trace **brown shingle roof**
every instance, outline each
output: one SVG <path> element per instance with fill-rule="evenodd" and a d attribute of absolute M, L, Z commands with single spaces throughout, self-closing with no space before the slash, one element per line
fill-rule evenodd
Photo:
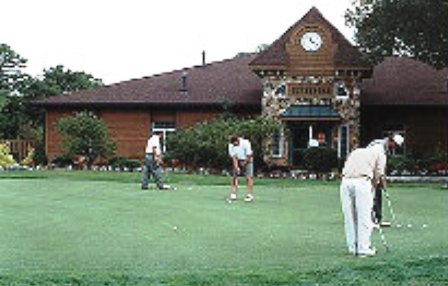
<path fill-rule="evenodd" d="M 254 59 L 255 55 L 247 55 L 223 61 L 176 71 L 161 74 L 134 80 L 126 81 L 92 90 L 79 92 L 51 97 L 40 103 L 45 106 L 76 105 L 108 105 L 112 104 L 131 105 L 221 105 L 224 98 L 238 105 L 261 106 L 262 85 L 260 80 L 249 68 L 248 63 Z M 187 92 L 182 92 L 182 75 L 185 70 L 187 74 Z"/>
<path fill-rule="evenodd" d="M 448 70 L 438 70 L 424 63 L 409 58 L 401 57 L 389 57 L 374 68 L 372 78 L 364 80 L 361 87 L 361 99 L 363 105 L 448 105 Z"/>
<path fill-rule="evenodd" d="M 317 8 L 313 7 L 308 13 L 292 26 L 278 39 L 266 50 L 257 56 L 250 64 L 252 66 L 277 66 L 281 67 L 287 65 L 288 57 L 286 49 L 286 45 L 295 29 L 302 25 L 313 24 L 319 24 L 328 29 L 332 37 L 332 41 L 339 45 L 334 58 L 334 63 L 335 67 L 366 67 L 366 62 L 363 60 L 362 55 L 332 24 L 325 19 Z"/>

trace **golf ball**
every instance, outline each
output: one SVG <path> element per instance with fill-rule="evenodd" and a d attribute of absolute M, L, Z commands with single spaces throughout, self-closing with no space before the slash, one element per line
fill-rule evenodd
<path fill-rule="evenodd" d="M 412 228 L 412 224 L 408 224 L 407 226 L 408 228 Z"/>
<path fill-rule="evenodd" d="M 173 230 L 176 231 L 177 231 L 178 227 L 177 229 L 177 226 L 173 226 Z"/>
<path fill-rule="evenodd" d="M 423 224 L 422 227 L 422 228 L 426 228 L 427 226 L 427 224 Z"/>
<path fill-rule="evenodd" d="M 401 228 L 402 225 L 401 224 L 397 224 L 396 226 L 397 228 Z"/>

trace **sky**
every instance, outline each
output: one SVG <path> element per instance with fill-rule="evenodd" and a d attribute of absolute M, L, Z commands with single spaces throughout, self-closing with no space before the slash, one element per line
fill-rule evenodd
<path fill-rule="evenodd" d="M 202 51 L 206 52 L 207 63 L 233 58 L 238 52 L 254 52 L 259 44 L 271 44 L 314 6 L 320 10 L 324 17 L 343 33 L 347 39 L 352 40 L 353 30 L 345 26 L 344 13 L 351 5 L 352 0 L 158 0 L 0 0 L 0 43 L 8 44 L 12 49 L 28 60 L 26 72 L 34 76 L 42 75 L 43 70 L 60 64 L 73 71 L 83 71 L 103 80 L 104 84 L 109 84 L 198 65 L 202 63 Z"/>

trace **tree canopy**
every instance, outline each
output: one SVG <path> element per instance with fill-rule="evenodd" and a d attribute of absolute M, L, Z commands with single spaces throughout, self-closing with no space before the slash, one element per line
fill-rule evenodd
<path fill-rule="evenodd" d="M 46 97 L 98 87 L 102 84 L 101 80 L 95 78 L 91 75 L 84 72 L 72 71 L 61 65 L 43 70 L 43 76 L 33 77 L 23 72 L 26 66 L 27 60 L 21 56 L 9 46 L 5 44 L 0 44 L 0 138 L 5 139 L 28 138 L 32 138 L 36 137 L 36 132 L 42 125 L 42 110 L 31 103 L 36 100 L 42 99 Z"/>
<path fill-rule="evenodd" d="M 102 81 L 93 77 L 92 75 L 84 72 L 79 72 L 68 69 L 61 65 L 58 65 L 44 70 L 42 77 L 33 79 L 29 84 L 27 92 L 32 98 L 37 99 L 76 91 L 92 89 L 102 85 Z"/>
<path fill-rule="evenodd" d="M 448 0 L 355 0 L 352 8 L 346 11 L 346 23 L 350 26 L 355 28 L 355 40 L 362 50 L 374 64 L 382 61 L 385 57 L 395 55 L 406 55 L 439 68 L 448 67 Z"/>
<path fill-rule="evenodd" d="M 11 47 L 5 44 L 0 44 L 0 108 L 6 103 L 6 98 L 9 96 L 13 96 L 18 95 L 23 87 L 24 82 L 28 77 L 23 71 L 26 66 L 27 60 L 14 51 Z"/>

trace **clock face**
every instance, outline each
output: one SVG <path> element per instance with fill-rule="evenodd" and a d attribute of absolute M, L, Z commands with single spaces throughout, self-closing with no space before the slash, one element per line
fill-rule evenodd
<path fill-rule="evenodd" d="M 307 32 L 300 38 L 300 43 L 302 47 L 305 51 L 315 51 L 319 50 L 322 45 L 323 42 L 321 37 L 318 33 L 314 32 Z"/>

